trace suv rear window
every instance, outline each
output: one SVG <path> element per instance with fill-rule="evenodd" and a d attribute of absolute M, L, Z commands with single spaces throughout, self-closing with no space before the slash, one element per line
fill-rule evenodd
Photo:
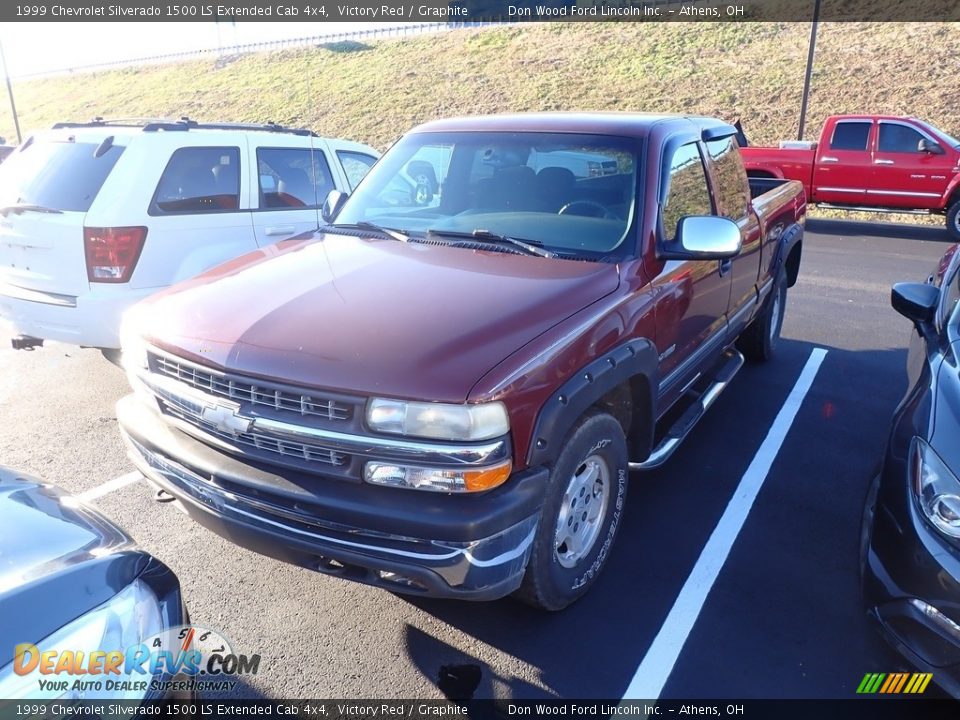
<path fill-rule="evenodd" d="M 101 143 L 84 143 L 65 141 L 37 140 L 9 156 L 0 167 L 0 206 L 34 205 L 61 211 L 87 212 L 124 149 L 123 145 L 112 145 L 97 158 L 95 152 Z"/>
<path fill-rule="evenodd" d="M 190 214 L 229 211 L 239 209 L 240 179 L 240 152 L 238 147 L 186 147 L 175 150 L 160 179 L 149 214 Z"/>

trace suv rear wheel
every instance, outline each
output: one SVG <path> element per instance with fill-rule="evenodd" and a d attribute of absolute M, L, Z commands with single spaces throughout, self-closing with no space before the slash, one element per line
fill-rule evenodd
<path fill-rule="evenodd" d="M 551 473 L 546 499 L 526 573 L 516 596 L 528 604 L 547 610 L 563 609 L 586 593 L 596 580 L 608 557 L 619 526 L 626 496 L 628 464 L 626 441 L 620 424 L 608 413 L 592 413 L 584 417 L 571 432 Z"/>

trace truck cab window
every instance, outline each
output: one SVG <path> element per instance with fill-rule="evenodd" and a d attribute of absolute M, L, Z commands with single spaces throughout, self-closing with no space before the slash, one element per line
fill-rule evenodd
<path fill-rule="evenodd" d="M 838 122 L 835 126 L 830 145 L 830 150 L 864 151 L 867 149 L 870 130 L 872 122 Z"/>
<path fill-rule="evenodd" d="M 917 154 L 920 141 L 924 139 L 924 135 L 912 128 L 896 123 L 880 122 L 878 150 L 881 152 Z"/>
<path fill-rule="evenodd" d="M 737 222 L 746 216 L 749 207 L 750 193 L 746 174 L 741 156 L 733 137 L 728 137 L 705 143 L 712 163 L 715 178 L 719 214 Z"/>
<path fill-rule="evenodd" d="M 697 144 L 691 143 L 679 147 L 675 152 L 671 164 L 667 192 L 662 211 L 662 231 L 665 238 L 671 240 L 675 239 L 677 224 L 682 217 L 689 216 L 712 215 L 713 211 L 705 169 Z"/>

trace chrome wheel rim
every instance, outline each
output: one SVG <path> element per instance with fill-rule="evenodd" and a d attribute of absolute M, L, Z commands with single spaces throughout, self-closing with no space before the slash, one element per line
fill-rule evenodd
<path fill-rule="evenodd" d="M 779 288 L 773 298 L 773 305 L 771 309 L 770 337 L 771 341 L 775 341 L 778 337 L 781 318 L 781 293 Z"/>
<path fill-rule="evenodd" d="M 960 236 L 960 211 L 954 215 L 953 221 L 954 231 Z"/>
<path fill-rule="evenodd" d="M 600 455 L 592 454 L 579 465 L 570 480 L 562 500 L 556 526 L 555 551 L 559 564 L 565 568 L 573 568 L 589 554 L 596 542 L 606 514 L 607 497 L 610 492 L 610 471 L 607 463 Z"/>

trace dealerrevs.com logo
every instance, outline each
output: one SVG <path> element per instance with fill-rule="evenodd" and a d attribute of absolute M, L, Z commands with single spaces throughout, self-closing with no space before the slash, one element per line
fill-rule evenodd
<path fill-rule="evenodd" d="M 190 691 L 232 691 L 236 683 L 234 677 L 258 673 L 261 658 L 259 654 L 248 655 L 235 653 L 223 635 L 215 631 L 197 626 L 175 626 L 127 648 L 41 648 L 29 643 L 15 645 L 13 669 L 24 681 L 35 680 L 36 695 L 50 696 L 67 694 L 75 698 L 96 698 L 102 693 L 115 697 L 119 694 L 142 697 L 146 693 L 160 693 Z"/>

